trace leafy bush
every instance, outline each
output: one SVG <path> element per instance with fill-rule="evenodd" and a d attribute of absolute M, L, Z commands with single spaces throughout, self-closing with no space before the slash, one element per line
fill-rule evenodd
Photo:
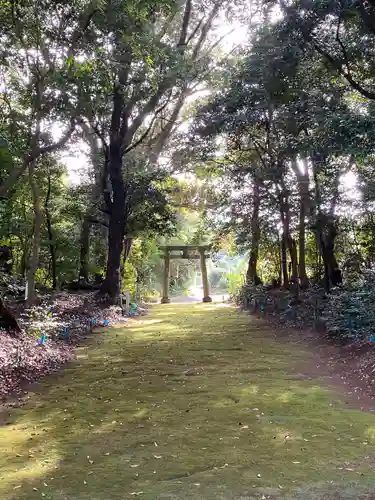
<path fill-rule="evenodd" d="M 375 333 L 375 291 L 374 287 L 375 271 L 367 271 L 356 282 L 352 282 L 343 289 L 333 289 L 326 303 L 322 316 L 326 324 L 327 331 L 341 337 L 349 340 L 364 339 L 368 336 Z"/>
<path fill-rule="evenodd" d="M 256 286 L 245 284 L 234 297 L 236 303 L 253 312 L 258 311 L 273 315 L 284 321 L 292 321 L 293 325 L 303 328 L 313 327 L 318 328 L 323 327 L 326 332 L 345 341 L 364 340 L 369 336 L 375 333 L 375 290 L 373 286 L 375 279 L 375 271 L 367 271 L 355 280 L 346 281 L 345 287 L 332 288 L 331 294 L 327 296 L 322 287 L 315 285 L 306 290 L 300 290 L 300 302 L 292 306 L 293 294 L 287 290 L 276 290 L 262 285 Z"/>
<path fill-rule="evenodd" d="M 234 295 L 238 293 L 239 291 L 243 286 L 244 281 L 244 277 L 242 273 L 229 272 L 226 274 L 227 284 L 228 282 L 227 288 L 230 295 Z"/>

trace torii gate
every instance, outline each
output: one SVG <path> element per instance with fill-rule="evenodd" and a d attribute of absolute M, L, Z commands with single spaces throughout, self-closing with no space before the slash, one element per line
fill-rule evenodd
<path fill-rule="evenodd" d="M 170 259 L 199 259 L 201 268 L 203 289 L 204 294 L 203 298 L 203 302 L 212 302 L 212 298 L 210 296 L 206 262 L 206 258 L 210 258 L 206 253 L 211 249 L 211 245 L 168 245 L 158 247 L 164 251 L 164 267 L 163 290 L 163 295 L 161 301 L 162 304 L 170 303 L 169 293 L 170 275 Z M 199 253 L 194 253 L 195 250 Z"/>

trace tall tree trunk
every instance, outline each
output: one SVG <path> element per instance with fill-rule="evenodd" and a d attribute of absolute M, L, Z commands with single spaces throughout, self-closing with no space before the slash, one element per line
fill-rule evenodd
<path fill-rule="evenodd" d="M 123 156 L 121 144 L 111 144 L 109 167 L 113 198 L 111 205 L 108 240 L 108 249 L 107 270 L 105 279 L 99 291 L 103 294 L 108 294 L 112 302 L 115 303 L 120 294 L 121 258 L 125 228 L 125 189 L 122 171 L 122 164 Z"/>
<path fill-rule="evenodd" d="M 287 259 L 287 253 L 286 238 L 283 232 L 281 239 L 281 260 L 282 280 L 282 284 L 284 288 L 288 288 L 289 282 L 288 272 Z"/>
<path fill-rule="evenodd" d="M 330 291 L 330 286 L 336 286 L 342 284 L 342 274 L 335 256 L 335 240 L 337 235 L 337 231 L 335 223 L 331 217 L 321 214 L 317 222 L 318 228 L 318 232 L 320 239 L 320 249 L 324 263 L 325 275 L 325 286 L 327 293 Z"/>
<path fill-rule="evenodd" d="M 49 247 L 51 259 L 52 281 L 52 286 L 54 290 L 57 288 L 57 280 L 56 257 L 56 251 L 51 219 L 49 208 L 49 203 L 51 192 L 51 178 L 49 173 L 48 175 L 48 184 L 47 193 L 45 201 L 45 209 L 46 221 L 49 243 Z"/>
<path fill-rule="evenodd" d="M 285 242 L 285 248 L 289 251 L 291 262 L 291 279 L 295 282 L 298 278 L 298 267 L 297 254 L 295 242 L 292 237 L 290 231 L 290 217 L 289 202 L 287 198 L 284 198 L 282 202 L 281 215 L 282 224 L 283 228 L 283 238 Z"/>
<path fill-rule="evenodd" d="M 108 256 L 108 238 L 109 234 L 108 227 L 103 225 L 101 225 L 99 230 L 100 232 L 100 237 L 104 243 L 100 248 L 99 251 L 98 260 L 98 264 L 101 269 L 105 268 Z"/>
<path fill-rule="evenodd" d="M 312 159 L 313 163 L 313 170 L 315 189 L 315 204 L 314 208 L 315 222 L 314 226 L 315 230 L 317 245 L 320 251 L 324 266 L 324 283 L 326 292 L 329 293 L 331 285 L 336 286 L 342 283 L 342 274 L 337 261 L 334 248 L 337 232 L 334 213 L 339 195 L 339 171 L 334 179 L 335 187 L 328 214 L 324 213 L 321 208 L 321 196 L 319 178 L 318 174 L 319 168 L 319 156 L 315 155 Z"/>
<path fill-rule="evenodd" d="M 89 219 L 85 216 L 82 223 L 81 231 L 80 265 L 79 277 L 79 281 L 83 280 L 86 284 L 89 280 L 89 260 L 90 238 L 90 223 Z"/>
<path fill-rule="evenodd" d="M 251 283 L 257 285 L 261 283 L 260 279 L 257 272 L 257 268 L 259 249 L 260 233 L 259 220 L 260 198 L 260 183 L 256 176 L 253 180 L 253 202 L 251 222 L 251 246 L 249 262 L 246 278 L 247 278 L 247 283 Z"/>
<path fill-rule="evenodd" d="M 25 299 L 28 307 L 32 306 L 35 302 L 36 297 L 35 288 L 35 276 L 39 263 L 39 258 L 42 222 L 43 222 L 43 217 L 40 200 L 40 192 L 35 177 L 35 162 L 29 165 L 29 180 L 32 193 L 34 216 L 34 230 L 32 242 L 32 248 L 28 266 L 26 287 L 25 292 Z"/>
<path fill-rule="evenodd" d="M 307 164 L 307 160 L 303 158 L 302 165 L 302 171 L 297 168 L 296 172 L 297 174 L 298 186 L 300 199 L 299 222 L 299 274 L 301 286 L 303 288 L 307 288 L 309 284 L 306 269 L 306 261 L 305 257 L 306 249 L 306 231 L 305 222 L 308 215 L 310 198 L 309 191 L 309 178 Z"/>
<path fill-rule="evenodd" d="M 284 191 L 280 196 L 280 213 L 283 230 L 282 241 L 282 256 L 283 278 L 283 287 L 289 287 L 287 264 L 287 250 L 289 251 L 291 262 L 291 280 L 296 284 L 297 294 L 299 286 L 298 279 L 298 266 L 296 245 L 290 233 L 290 213 L 288 195 Z"/>

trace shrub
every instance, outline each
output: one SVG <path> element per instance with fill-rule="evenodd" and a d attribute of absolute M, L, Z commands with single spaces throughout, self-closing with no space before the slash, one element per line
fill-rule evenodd
<path fill-rule="evenodd" d="M 343 289 L 338 288 L 333 290 L 326 303 L 322 316 L 325 321 L 327 330 L 329 332 L 349 340 L 354 340 L 363 339 L 375 332 L 375 295 L 374 284 L 375 275 L 374 271 L 366 271 L 358 281 L 352 282 Z"/>

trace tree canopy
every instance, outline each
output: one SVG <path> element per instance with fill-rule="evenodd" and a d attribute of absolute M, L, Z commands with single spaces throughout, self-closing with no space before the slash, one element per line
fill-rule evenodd
<path fill-rule="evenodd" d="M 33 305 L 38 283 L 55 288 L 71 282 L 100 284 L 100 294 L 116 303 L 123 284 L 135 279 L 142 257 L 153 262 L 155 273 L 152 289 L 161 278 L 156 256 L 158 242 L 211 240 L 217 249 L 229 238 L 239 254 L 249 257 L 245 282 L 255 285 L 272 281 L 298 295 L 319 282 L 328 293 L 354 276 L 350 269 L 372 269 L 374 256 L 373 167 L 375 130 L 374 125 L 374 6 L 369 2 L 255 1 L 250 11 L 241 0 L 234 4 L 226 0 L 141 2 L 112 1 L 108 0 L 61 2 L 36 2 L 8 1 L 1 4 L 0 92 L 1 242 L 12 250 L 12 271 L 27 278 L 26 301 Z M 80 180 L 73 185 L 68 178 L 72 168 L 63 157 L 72 158 L 77 150 L 85 157 Z M 197 214 L 199 222 L 188 228 L 189 214 Z"/>

